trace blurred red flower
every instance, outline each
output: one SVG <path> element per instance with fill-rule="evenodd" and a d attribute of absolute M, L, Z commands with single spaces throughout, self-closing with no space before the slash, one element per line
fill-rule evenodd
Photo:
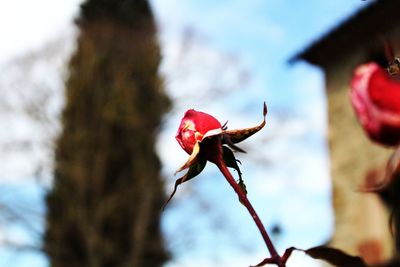
<path fill-rule="evenodd" d="M 377 64 L 372 62 L 360 66 L 356 68 L 351 83 L 351 94 L 350 94 L 352 105 L 361 124 L 368 135 L 372 140 L 383 145 L 390 146 L 400 145 L 400 81 L 398 77 L 389 75 L 388 72 Z"/>

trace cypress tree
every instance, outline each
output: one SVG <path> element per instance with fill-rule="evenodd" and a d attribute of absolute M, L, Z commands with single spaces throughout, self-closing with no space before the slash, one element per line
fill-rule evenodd
<path fill-rule="evenodd" d="M 162 115 L 169 106 L 169 100 L 163 91 L 162 80 L 159 75 L 160 50 L 157 42 L 155 22 L 147 0 L 88 0 L 81 5 L 80 15 L 76 22 L 80 31 L 75 52 L 69 63 L 69 75 L 66 81 L 66 102 L 62 117 L 62 131 L 56 143 L 54 181 L 53 186 L 46 198 L 48 209 L 44 242 L 44 250 L 48 253 L 51 267 L 143 267 L 162 266 L 168 256 L 164 247 L 160 227 L 160 208 L 165 200 L 162 181 L 160 177 L 160 162 L 155 152 L 155 142 Z"/>

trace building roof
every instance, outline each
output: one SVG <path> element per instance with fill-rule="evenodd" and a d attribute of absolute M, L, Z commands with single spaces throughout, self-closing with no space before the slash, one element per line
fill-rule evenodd
<path fill-rule="evenodd" d="M 312 64 L 324 67 L 328 64 L 333 61 L 339 60 L 353 51 L 362 47 L 369 46 L 377 41 L 379 36 L 389 31 L 400 24 L 400 0 L 369 0 L 373 2 L 358 12 L 323 36 L 318 40 L 312 43 L 301 52 L 290 59 L 291 63 L 300 60 L 304 60 Z"/>

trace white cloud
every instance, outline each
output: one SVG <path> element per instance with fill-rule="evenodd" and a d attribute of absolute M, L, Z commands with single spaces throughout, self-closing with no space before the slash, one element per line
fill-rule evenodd
<path fill-rule="evenodd" d="M 34 1 L 26 0 L 13 0 L 2 4 L 0 11 L 0 31 L 2 35 L 2 42 L 0 42 L 0 64 L 26 52 L 38 49 L 47 42 L 57 37 L 72 25 L 72 20 L 78 9 L 79 4 L 83 0 L 58 1 L 46 0 L 38 0 Z"/>

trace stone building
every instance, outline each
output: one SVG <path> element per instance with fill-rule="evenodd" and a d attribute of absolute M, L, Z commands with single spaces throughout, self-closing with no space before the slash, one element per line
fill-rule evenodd
<path fill-rule="evenodd" d="M 319 67 L 323 70 L 325 77 L 325 86 L 327 95 L 329 124 L 328 137 L 330 151 L 332 183 L 332 199 L 335 216 L 335 228 L 330 245 L 340 248 L 352 254 L 361 255 L 368 263 L 374 263 L 382 261 L 390 257 L 393 251 L 393 244 L 390 232 L 388 228 L 388 213 L 383 204 L 378 197 L 372 194 L 363 194 L 358 191 L 359 186 L 365 182 L 368 171 L 383 165 L 391 151 L 369 141 L 359 124 L 353 112 L 349 98 L 349 86 L 353 71 L 357 65 L 371 60 L 377 51 L 383 51 L 379 36 L 385 36 L 392 44 L 398 56 L 400 52 L 400 1 L 392 0 L 375 0 L 302 51 L 291 59 L 292 62 L 302 60 Z"/>

